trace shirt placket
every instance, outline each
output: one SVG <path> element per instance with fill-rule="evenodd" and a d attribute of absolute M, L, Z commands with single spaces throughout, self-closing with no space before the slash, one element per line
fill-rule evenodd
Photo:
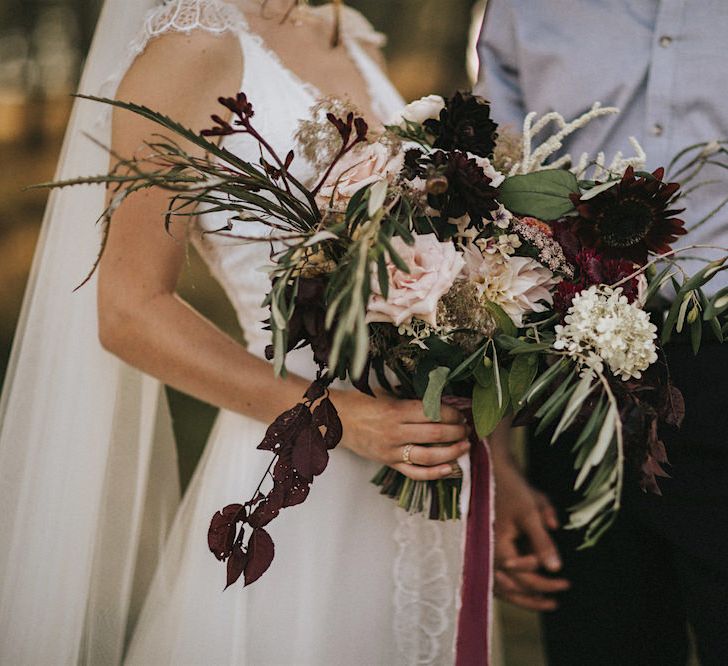
<path fill-rule="evenodd" d="M 646 124 L 644 128 L 645 144 L 650 166 L 665 165 L 670 156 L 670 151 L 674 145 L 674 106 L 672 102 L 674 91 L 674 75 L 678 60 L 685 6 L 688 0 L 660 0 L 654 30 L 649 73 L 647 85 Z"/>

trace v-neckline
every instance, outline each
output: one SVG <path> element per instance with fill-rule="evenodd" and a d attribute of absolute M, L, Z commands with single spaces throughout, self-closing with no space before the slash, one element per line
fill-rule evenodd
<path fill-rule="evenodd" d="M 240 8 L 248 33 L 247 36 L 256 40 L 261 50 L 283 70 L 287 73 L 294 83 L 302 88 L 314 102 L 327 98 L 344 99 L 337 95 L 326 94 L 315 84 L 304 79 L 296 72 L 286 64 L 276 50 L 271 47 L 266 39 L 258 32 L 253 30 L 248 15 Z M 386 119 L 381 117 L 375 110 L 374 85 L 351 50 L 352 46 L 349 37 L 342 32 L 341 42 L 347 56 L 361 78 L 368 96 L 368 109 L 362 109 L 365 121 L 372 127 L 382 126 Z M 360 49 L 362 57 L 370 59 L 373 66 L 377 66 L 366 52 Z M 329 7 L 331 3 L 315 7 L 316 10 Z M 242 77 L 245 78 L 245 70 Z"/>

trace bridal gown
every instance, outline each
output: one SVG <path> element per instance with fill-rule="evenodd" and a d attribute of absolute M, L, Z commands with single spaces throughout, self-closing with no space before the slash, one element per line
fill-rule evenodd
<path fill-rule="evenodd" d="M 126 663 L 145 665 L 328 665 L 451 664 L 461 561 L 461 531 L 458 523 L 439 523 L 408 515 L 369 482 L 379 466 L 340 447 L 333 451 L 328 469 L 315 483 L 304 505 L 285 510 L 270 528 L 276 545 L 276 558 L 265 576 L 250 587 L 234 586 L 224 592 L 225 568 L 208 550 L 206 536 L 211 515 L 225 505 L 249 497 L 270 462 L 270 454 L 256 450 L 267 424 L 223 409 L 218 418 L 201 461 L 181 504 L 127 652 Z M 314 87 L 298 79 L 248 26 L 237 6 L 216 0 L 178 1 L 161 6 L 145 23 L 146 39 L 169 30 L 233 31 L 239 36 L 245 63 L 242 87 L 256 108 L 256 127 L 282 155 L 293 146 L 298 121 L 306 116 L 319 95 Z M 243 244 L 211 235 L 202 236 L 197 229 L 192 235 L 199 251 L 234 306 L 251 352 L 261 357 L 270 337 L 261 324 L 268 314 L 261 306 L 269 281 L 260 268 L 267 263 L 267 244 Z M 347 8 L 343 23 L 344 48 L 368 84 L 374 112 L 384 121 L 403 104 L 397 92 L 362 46 L 381 38 L 360 15 Z M 248 137 L 225 137 L 224 146 L 246 159 L 257 160 L 258 150 Z M 308 349 L 289 355 L 288 368 L 308 378 L 315 372 Z M 218 229 L 228 221 L 216 213 L 200 217 L 201 228 Z M 296 176 L 305 181 L 315 175 L 299 156 L 294 163 Z"/>

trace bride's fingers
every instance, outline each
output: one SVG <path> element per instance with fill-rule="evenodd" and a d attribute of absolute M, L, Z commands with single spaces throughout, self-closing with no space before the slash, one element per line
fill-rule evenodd
<path fill-rule="evenodd" d="M 417 424 L 422 423 L 432 423 L 429 418 L 425 415 L 423 404 L 420 400 L 399 400 L 396 405 L 397 412 L 403 423 Z M 448 405 L 442 404 L 440 414 L 441 417 L 439 423 L 448 424 L 465 424 L 465 419 L 462 413 L 458 410 Z"/>
<path fill-rule="evenodd" d="M 424 423 L 422 424 L 403 424 L 399 426 L 393 434 L 398 442 L 408 442 L 418 444 L 428 444 L 456 442 L 468 438 L 468 429 L 464 424 L 454 425 L 434 423 Z"/>
<path fill-rule="evenodd" d="M 451 475 L 454 470 L 454 464 L 449 464 L 429 467 L 403 463 L 395 463 L 390 466 L 405 476 L 417 481 L 427 481 L 443 479 Z"/>

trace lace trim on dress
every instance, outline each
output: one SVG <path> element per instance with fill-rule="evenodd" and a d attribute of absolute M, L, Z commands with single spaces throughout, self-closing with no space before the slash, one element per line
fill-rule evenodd
<path fill-rule="evenodd" d="M 145 21 L 145 31 L 146 41 L 155 36 L 171 31 L 187 32 L 197 29 L 220 33 L 230 30 L 238 30 L 247 28 L 247 23 L 242 13 L 234 6 L 222 0 L 174 0 L 150 12 Z"/>
<path fill-rule="evenodd" d="M 453 663 L 453 656 L 455 624 L 454 619 L 457 614 L 457 572 L 452 571 L 452 562 L 460 562 L 460 521 L 439 522 L 417 515 L 411 515 L 396 506 L 397 525 L 394 537 L 397 544 L 397 554 L 394 564 L 394 608 L 395 636 L 399 652 L 397 663 L 409 666 L 440 665 Z"/>

